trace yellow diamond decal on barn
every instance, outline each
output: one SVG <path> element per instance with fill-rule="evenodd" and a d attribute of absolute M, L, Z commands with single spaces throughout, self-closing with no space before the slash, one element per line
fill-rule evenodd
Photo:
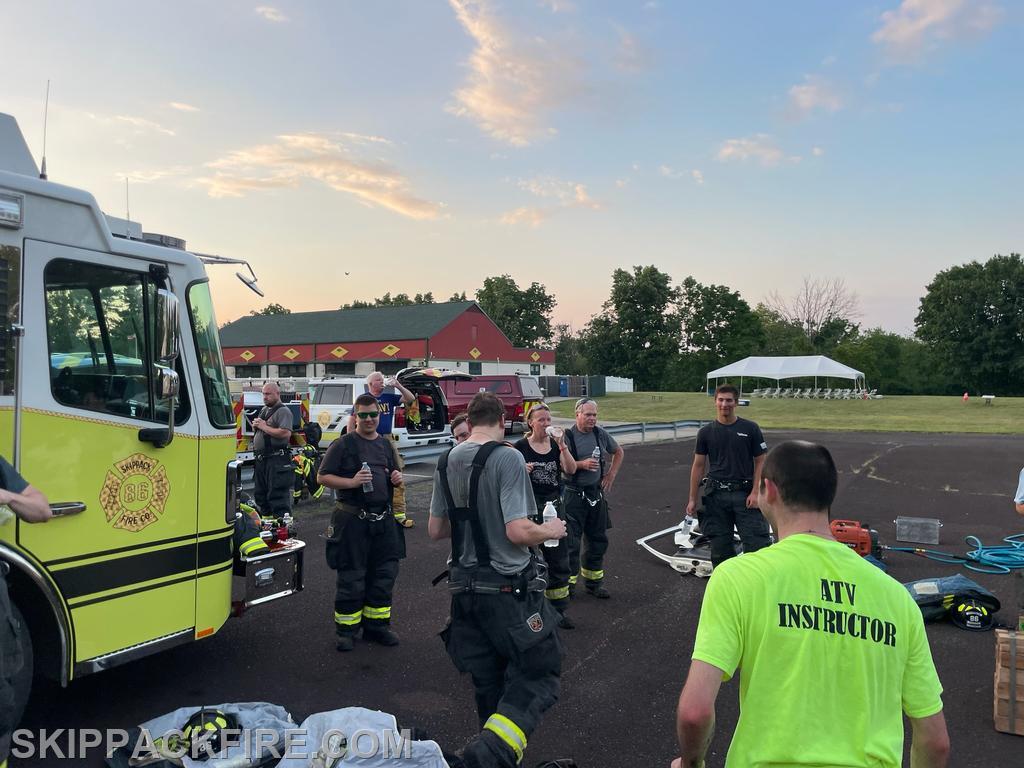
<path fill-rule="evenodd" d="M 531 359 L 535 362 L 537 362 L 540 358 L 540 356 L 536 351 L 531 354 Z"/>
<path fill-rule="evenodd" d="M 342 358 L 347 354 L 348 350 L 340 345 L 331 350 L 330 354 L 338 358 Z"/>
<path fill-rule="evenodd" d="M 387 355 L 392 356 L 399 351 L 400 348 L 392 344 L 383 347 L 381 351 Z"/>
<path fill-rule="evenodd" d="M 478 348 L 475 347 L 469 351 L 470 356 L 475 359 L 479 358 L 482 354 Z"/>
<path fill-rule="evenodd" d="M 295 358 L 299 356 L 299 352 L 293 348 L 290 348 L 282 354 L 290 360 L 294 360 Z"/>
<path fill-rule="evenodd" d="M 248 350 L 244 350 L 240 355 L 241 359 L 242 359 L 246 362 L 248 362 L 255 357 L 255 354 Z"/>

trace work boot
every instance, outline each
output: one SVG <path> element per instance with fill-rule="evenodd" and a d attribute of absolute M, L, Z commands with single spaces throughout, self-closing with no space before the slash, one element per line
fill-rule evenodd
<path fill-rule="evenodd" d="M 571 582 L 568 586 L 568 599 L 575 599 L 576 595 L 576 585 Z"/>
<path fill-rule="evenodd" d="M 576 626 L 575 622 L 565 613 L 561 613 L 559 617 L 558 623 L 558 627 L 562 629 L 570 630 L 575 628 Z"/>
<path fill-rule="evenodd" d="M 399 645 L 399 637 L 387 626 L 383 627 L 371 629 L 368 627 L 364 627 L 363 632 L 363 639 L 368 642 L 373 642 L 383 646 L 390 647 Z"/>
<path fill-rule="evenodd" d="M 347 634 L 340 634 L 336 636 L 336 650 L 340 652 L 348 652 L 354 650 L 354 636 L 351 634 L 345 633 Z"/>
<path fill-rule="evenodd" d="M 601 599 L 607 599 L 611 596 L 609 591 L 604 587 L 602 582 L 588 582 L 586 585 L 586 589 L 587 593 Z"/>

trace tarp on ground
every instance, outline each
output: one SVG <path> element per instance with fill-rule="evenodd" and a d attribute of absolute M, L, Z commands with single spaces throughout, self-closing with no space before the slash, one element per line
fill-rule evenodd
<path fill-rule="evenodd" d="M 706 379 L 719 378 L 734 378 L 739 377 L 778 380 L 807 377 L 824 377 L 856 380 L 865 378 L 863 372 L 837 362 L 825 356 L 807 356 L 748 357 L 708 373 Z"/>

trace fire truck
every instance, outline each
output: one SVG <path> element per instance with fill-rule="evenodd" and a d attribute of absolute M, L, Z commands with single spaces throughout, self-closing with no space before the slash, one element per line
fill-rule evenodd
<path fill-rule="evenodd" d="M 204 263 L 245 261 L 189 253 L 177 239 L 143 233 L 140 225 L 105 216 L 90 193 L 48 181 L 38 168 L 13 117 L 0 114 L 0 453 L 50 501 L 53 517 L 46 524 L 28 524 L 10 515 L 0 526 L 0 563 L 5 570 L 15 618 L 28 630 L 21 633 L 27 662 L 18 685 L 19 698 L 26 699 L 33 669 L 66 684 L 70 681 L 180 644 L 215 635 L 231 614 L 233 565 L 245 571 L 245 607 L 301 590 L 303 542 L 293 541 L 250 563 L 234 563 L 232 536 L 238 507 L 239 467 L 236 458 L 236 425 Z"/>

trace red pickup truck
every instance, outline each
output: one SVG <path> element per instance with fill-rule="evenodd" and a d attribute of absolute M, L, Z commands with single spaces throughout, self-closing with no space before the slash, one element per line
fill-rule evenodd
<path fill-rule="evenodd" d="M 421 376 L 432 378 L 437 381 L 445 398 L 449 422 L 459 414 L 466 411 L 471 400 L 478 392 L 485 391 L 493 392 L 504 404 L 507 428 L 513 432 L 525 431 L 526 414 L 532 405 L 543 400 L 543 396 L 535 379 L 514 374 L 472 375 L 463 372 L 441 369 L 424 369 L 414 372 L 408 369 L 399 374 L 404 380 Z"/>

